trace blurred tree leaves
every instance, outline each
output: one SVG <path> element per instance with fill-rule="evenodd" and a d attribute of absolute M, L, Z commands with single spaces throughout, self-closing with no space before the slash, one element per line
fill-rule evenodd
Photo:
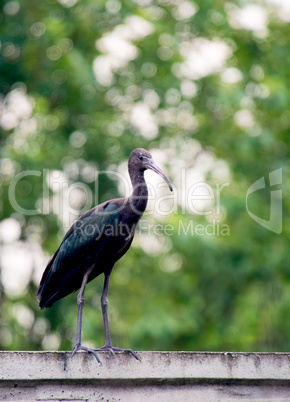
<path fill-rule="evenodd" d="M 57 213 L 40 213 L 36 216 L 19 215 L 9 200 L 8 189 L 17 173 L 34 170 L 41 172 L 41 177 L 30 175 L 18 182 L 17 203 L 30 211 L 43 205 L 43 193 L 53 198 L 55 192 L 48 185 L 43 169 L 66 173 L 69 185 L 81 181 L 95 194 L 97 171 L 118 170 L 118 165 L 127 159 L 133 148 L 161 149 L 166 157 L 163 161 L 170 177 L 178 177 L 182 165 L 190 178 L 195 168 L 205 172 L 204 179 L 215 188 L 216 182 L 230 182 L 221 195 L 221 213 L 210 217 L 193 215 L 179 205 L 174 214 L 152 221 L 173 226 L 171 236 L 162 235 L 158 250 L 150 254 L 138 236 L 128 254 L 117 265 L 111 279 L 109 311 L 114 344 L 139 349 L 289 351 L 289 248 L 289 168 L 288 161 L 290 116 L 289 111 L 289 26 L 266 1 L 258 4 L 267 11 L 266 32 L 234 28 L 230 16 L 238 7 L 232 3 L 205 1 L 196 3 L 185 1 L 134 2 L 70 0 L 35 2 L 3 1 L 0 13 L 0 72 L 1 220 L 12 217 L 21 223 L 21 242 L 30 245 L 35 242 L 50 254 L 55 251 L 63 235 L 63 222 Z M 14 296 L 4 287 L 1 303 L 1 348 L 9 349 L 73 348 L 76 324 L 76 295 L 71 295 L 48 310 L 39 311 L 35 298 L 36 279 L 43 268 L 37 259 L 26 291 Z M 268 173 L 283 166 L 283 232 L 278 235 L 258 225 L 247 214 L 245 200 L 247 188 L 264 175 L 268 186 Z M 211 42 L 218 40 L 227 45 L 229 54 L 221 68 L 193 79 L 186 75 L 184 63 L 190 52 L 195 51 L 194 64 L 202 58 L 196 40 L 203 38 Z M 99 301 L 102 287 L 102 277 L 87 286 L 84 319 L 84 340 L 100 347 L 104 339 Z M 146 35 L 135 27 L 125 41 L 135 55 L 126 59 L 118 47 L 111 50 L 99 41 L 116 31 L 115 40 L 122 38 L 132 16 L 140 18 L 150 24 L 151 32 Z M 180 223 L 206 226 L 216 219 L 212 226 L 227 225 L 230 235 L 200 235 L 182 231 Z M 118 195 L 117 181 L 103 173 L 98 179 L 98 202 Z M 269 189 L 251 197 L 250 211 L 269 220 Z M 109 86 L 96 77 L 95 59 L 106 61 L 99 73 L 112 74 Z M 196 168 L 200 152 L 215 161 L 213 168 L 206 170 L 206 158 Z M 229 175 L 218 176 L 218 161 L 225 161 Z M 131 117 L 141 111 L 150 116 L 142 124 Z M 2 238 L 3 256 L 1 277 L 6 275 L 3 268 L 6 240 Z M 216 62 L 211 52 L 204 69 Z M 119 53 L 119 59 L 110 60 L 101 58 Z M 242 9 L 248 3 L 241 1 L 239 5 Z M 199 153 L 192 151 L 200 145 Z"/>

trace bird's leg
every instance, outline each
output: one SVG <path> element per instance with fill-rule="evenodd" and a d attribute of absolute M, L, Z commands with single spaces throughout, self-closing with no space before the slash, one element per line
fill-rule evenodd
<path fill-rule="evenodd" d="M 108 297 L 107 299 L 108 289 L 109 285 L 110 273 L 109 274 L 105 274 L 105 277 L 104 286 L 101 298 L 101 303 L 105 333 L 105 345 L 102 347 L 98 349 L 95 350 L 99 351 L 106 350 L 110 351 L 112 355 L 115 355 L 114 351 L 121 351 L 126 352 L 130 354 L 136 358 L 137 360 L 141 361 L 140 359 L 133 350 L 129 349 L 125 349 L 112 346 L 109 327 L 108 314 Z"/>
<path fill-rule="evenodd" d="M 107 297 L 109 284 L 110 274 L 106 275 L 105 273 L 105 277 L 104 286 L 101 298 L 101 305 L 103 317 L 104 326 L 105 330 L 105 347 L 110 348 L 112 347 L 110 334 L 108 318 L 108 299 Z"/>
<path fill-rule="evenodd" d="M 87 283 L 89 274 L 90 274 L 91 270 L 88 270 L 84 276 L 81 287 L 80 291 L 77 298 L 78 308 L 77 323 L 77 327 L 76 342 L 72 352 L 72 358 L 78 350 L 84 350 L 93 354 L 96 358 L 98 362 L 102 365 L 102 364 L 95 350 L 86 347 L 81 345 L 81 339 L 82 319 L 83 309 L 85 300 L 84 295 L 85 287 Z"/>

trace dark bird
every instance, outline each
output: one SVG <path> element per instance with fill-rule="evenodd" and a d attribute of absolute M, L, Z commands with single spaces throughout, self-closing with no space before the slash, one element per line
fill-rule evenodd
<path fill-rule="evenodd" d="M 127 198 L 114 199 L 103 203 L 86 212 L 73 224 L 66 234 L 59 248 L 50 259 L 44 272 L 40 283 L 37 295 L 40 308 L 50 307 L 57 301 L 80 288 L 77 300 L 78 306 L 76 342 L 72 352 L 72 356 L 79 350 L 85 350 L 93 354 L 101 365 L 97 351 L 109 350 L 114 356 L 114 351 L 122 351 L 127 352 L 139 360 L 138 356 L 130 349 L 124 349 L 112 346 L 110 335 L 107 310 L 108 304 L 107 296 L 110 276 L 115 263 L 126 253 L 132 242 L 137 224 L 146 209 L 148 197 L 148 191 L 144 176 L 145 170 L 150 169 L 163 177 L 172 192 L 172 187 L 168 178 L 156 164 L 149 152 L 139 147 L 131 152 L 128 164 L 128 169 L 133 188 L 131 196 Z M 81 342 L 82 315 L 84 303 L 84 293 L 86 284 L 104 272 L 104 285 L 101 299 L 101 303 L 105 332 L 105 345 L 97 349 L 93 349 L 83 346 Z"/>

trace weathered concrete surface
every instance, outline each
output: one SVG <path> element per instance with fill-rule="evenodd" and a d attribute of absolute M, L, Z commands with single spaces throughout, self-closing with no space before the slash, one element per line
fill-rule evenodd
<path fill-rule="evenodd" d="M 115 358 L 104 352 L 99 354 L 104 366 L 99 365 L 93 355 L 78 351 L 72 360 L 70 352 L 0 352 L 0 400 L 77 401 L 168 401 L 236 401 L 240 399 L 244 401 L 290 401 L 290 353 L 243 353 L 201 352 L 137 352 L 143 362 L 138 361 L 131 356 L 118 352 Z"/>

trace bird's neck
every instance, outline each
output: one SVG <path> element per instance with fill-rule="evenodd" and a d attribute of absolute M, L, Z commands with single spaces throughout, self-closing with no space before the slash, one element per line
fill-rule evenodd
<path fill-rule="evenodd" d="M 144 212 L 146 208 L 148 199 L 148 191 L 146 182 L 144 176 L 144 171 L 140 171 L 132 173 L 130 176 L 133 188 L 132 195 L 131 193 L 130 199 L 130 203 L 134 212 L 141 217 L 141 216 Z"/>

